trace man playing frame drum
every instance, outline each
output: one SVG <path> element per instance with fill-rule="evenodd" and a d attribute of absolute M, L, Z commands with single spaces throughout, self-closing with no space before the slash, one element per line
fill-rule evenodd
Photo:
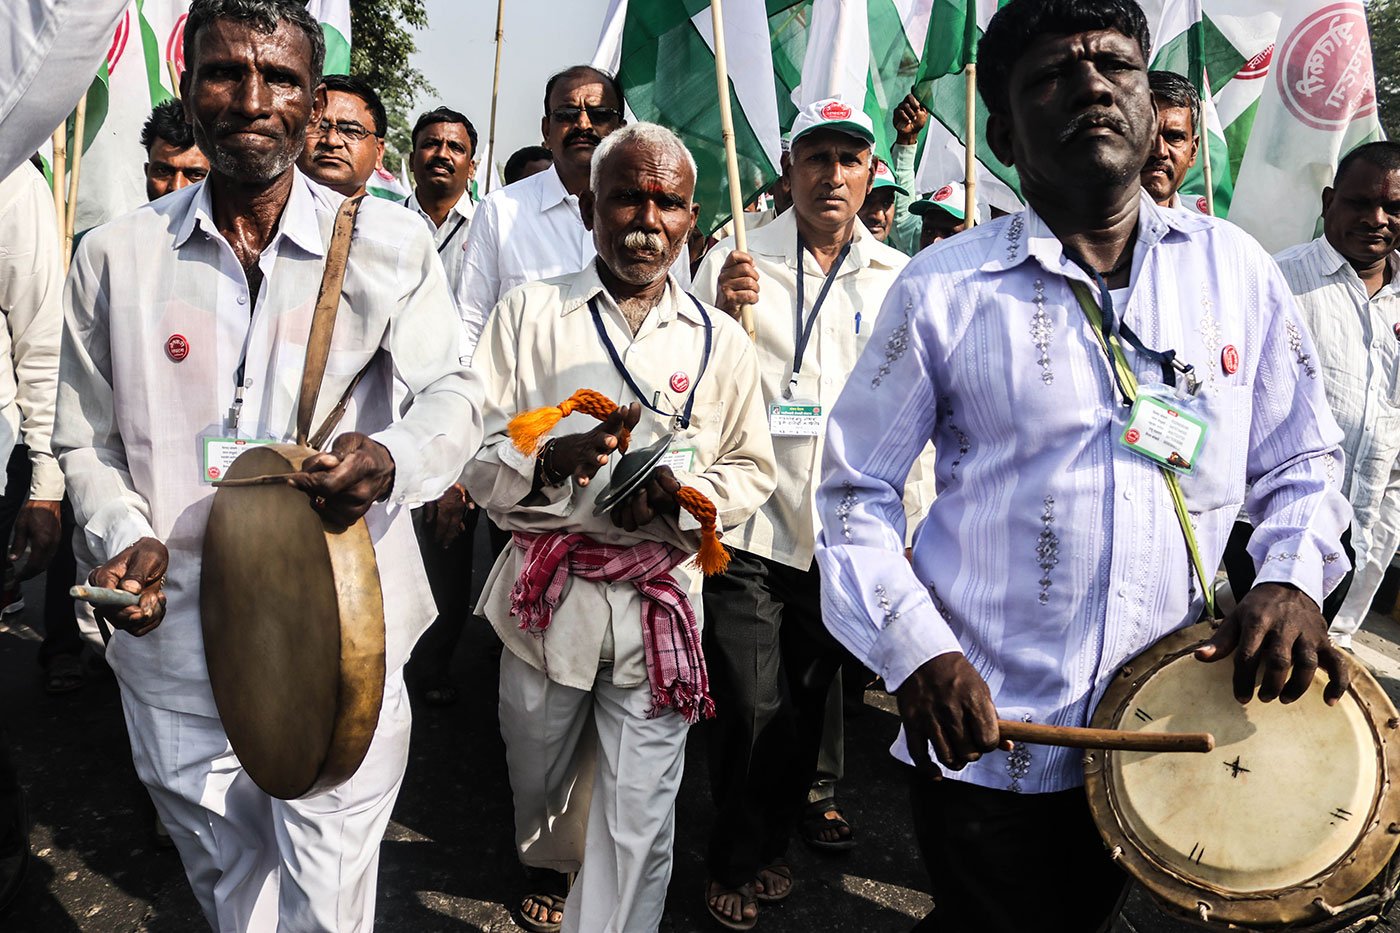
<path fill-rule="evenodd" d="M 335 526 L 365 520 L 382 582 L 386 677 L 377 728 L 358 772 L 335 788 L 297 800 L 275 800 L 253 783 L 232 749 L 214 704 L 200 629 L 201 547 L 215 489 L 233 449 L 292 438 L 312 318 L 342 198 L 296 171 L 307 127 L 322 118 L 324 40 L 320 26 L 296 0 L 195 0 L 185 27 L 183 105 L 212 169 L 208 179 L 98 228 L 82 241 L 69 278 L 56 439 L 80 527 L 103 562 L 90 577 L 98 586 L 140 593 L 137 607 L 99 612 L 117 630 L 106 654 L 118 676 L 136 767 L 181 855 L 189 881 L 210 925 L 218 930 L 364 931 L 373 925 L 379 845 L 406 767 L 410 717 L 400 671 L 413 642 L 436 615 L 416 547 L 408 508 L 442 494 L 481 440 L 480 381 L 458 364 L 459 324 L 431 240 L 419 220 L 397 206 L 366 198 L 356 225 L 314 420 L 319 425 L 362 372 L 330 450 L 310 458 L 296 476 L 306 504 Z M 313 574 L 309 562 L 266 567 L 267 576 Z"/>
<path fill-rule="evenodd" d="M 1210 609 L 1209 582 L 1242 501 L 1253 519 L 1258 582 L 1197 657 L 1216 662 L 1234 653 L 1233 694 L 1240 703 L 1296 700 L 1323 668 L 1331 704 L 1348 688 L 1348 662 L 1328 640 L 1318 604 L 1348 569 L 1339 541 L 1350 511 L 1338 489 L 1340 436 L 1311 361 L 1315 352 L 1286 284 L 1264 250 L 1238 229 L 1204 216 L 1158 209 L 1141 191 L 1139 176 L 1157 129 L 1147 73 L 1151 42 L 1143 14 L 1133 0 L 1012 0 L 995 15 L 980 45 L 979 88 L 989 111 L 988 139 L 1000 160 L 1017 168 L 1029 207 L 921 252 L 893 286 L 868 347 L 832 413 L 818 503 L 826 624 L 896 694 L 905 730 L 894 752 L 910 765 L 914 822 L 937 905 L 925 924 L 940 931 L 1093 931 L 1115 914 L 1126 879 L 1099 838 L 1085 799 L 1082 751 L 1037 745 L 999 749 L 998 718 L 1083 727 L 1123 663 Z M 904 540 L 900 494 L 908 469 L 931 437 L 937 452 L 938 496 L 914 538 L 912 563 L 897 559 Z"/>

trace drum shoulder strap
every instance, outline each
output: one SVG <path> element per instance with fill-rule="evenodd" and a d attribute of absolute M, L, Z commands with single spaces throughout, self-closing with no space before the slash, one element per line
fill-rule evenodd
<path fill-rule="evenodd" d="M 335 321 L 341 298 L 356 217 L 364 196 L 346 199 L 337 214 L 309 334 L 297 411 L 296 443 L 307 447 L 311 434 L 311 426 L 327 364 Z M 350 394 L 359 383 L 363 370 L 353 381 L 331 417 L 338 421 Z M 329 417 L 316 436 L 323 441 L 333 426 Z"/>

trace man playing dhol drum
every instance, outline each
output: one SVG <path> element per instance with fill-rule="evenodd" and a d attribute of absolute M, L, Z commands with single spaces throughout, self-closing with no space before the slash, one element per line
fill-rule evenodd
<path fill-rule="evenodd" d="M 1253 519 L 1257 583 L 1198 657 L 1213 662 L 1235 654 L 1234 694 L 1242 702 L 1298 699 L 1321 666 L 1330 679 L 1325 696 L 1336 703 L 1349 679 L 1347 661 L 1331 643 L 1317 605 L 1348 569 L 1339 540 L 1351 512 L 1340 492 L 1340 439 L 1313 362 L 1316 353 L 1282 276 L 1262 248 L 1236 228 L 1206 217 L 1159 209 L 1143 194 L 1139 177 L 1157 130 L 1146 67 L 1151 44 L 1143 13 L 1132 0 L 1013 0 L 995 15 L 980 45 L 979 86 L 990 113 L 987 136 L 999 158 L 1017 167 L 1029 207 L 921 252 L 892 288 L 868 347 L 832 413 L 818 504 L 825 622 L 896 694 L 906 733 L 895 752 L 910 764 L 915 827 L 932 882 L 938 931 L 1091 931 L 1115 914 L 1125 880 L 1095 831 L 1082 789 L 1082 751 L 1033 745 L 998 751 L 998 718 L 1083 727 L 1123 662 L 1201 616 L 1228 533 L 1242 501 Z M 904 540 L 900 494 L 907 472 L 930 437 L 938 451 L 938 496 L 915 537 L 912 563 L 898 559 Z"/>

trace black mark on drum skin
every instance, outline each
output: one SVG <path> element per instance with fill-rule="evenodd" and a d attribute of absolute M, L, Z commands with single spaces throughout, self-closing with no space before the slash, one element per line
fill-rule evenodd
<path fill-rule="evenodd" d="M 1143 722 L 1149 722 L 1155 718 L 1144 709 L 1137 708 L 1134 715 L 1139 720 Z"/>
<path fill-rule="evenodd" d="M 1232 762 L 1224 764 L 1231 772 L 1232 779 L 1236 779 L 1243 773 L 1250 773 L 1251 769 L 1242 766 L 1241 759 L 1239 756 Z"/>
<path fill-rule="evenodd" d="M 1348 821 L 1353 814 L 1344 808 L 1338 807 L 1333 810 L 1330 815 L 1333 817 L 1334 821 L 1329 823 L 1329 825 L 1336 825 L 1335 820 Z"/>
<path fill-rule="evenodd" d="M 1199 865 L 1204 854 L 1204 848 L 1199 842 L 1194 844 L 1192 849 L 1187 858 Z"/>

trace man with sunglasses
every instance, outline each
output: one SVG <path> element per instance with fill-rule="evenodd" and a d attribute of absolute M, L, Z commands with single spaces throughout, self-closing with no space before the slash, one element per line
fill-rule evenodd
<path fill-rule="evenodd" d="M 585 228 L 579 211 L 578 196 L 588 188 L 593 153 L 603 138 L 624 125 L 622 88 L 611 74 L 580 64 L 553 75 L 546 84 L 541 133 L 553 157 L 553 167 L 491 193 L 479 204 L 465 258 L 465 274 L 455 283 L 458 308 L 466 323 L 470 347 L 474 347 L 491 310 L 510 289 L 523 284 L 581 271 L 596 255 L 592 237 Z M 689 254 L 684 248 L 672 271 L 684 287 L 689 287 Z"/>
<path fill-rule="evenodd" d="M 306 147 L 297 166 L 313 180 L 347 197 L 365 195 L 368 180 L 382 161 L 387 120 L 385 109 L 377 92 L 362 78 L 346 75 L 326 75 L 323 81 L 326 88 L 327 103 L 322 119 L 307 129 Z"/>

